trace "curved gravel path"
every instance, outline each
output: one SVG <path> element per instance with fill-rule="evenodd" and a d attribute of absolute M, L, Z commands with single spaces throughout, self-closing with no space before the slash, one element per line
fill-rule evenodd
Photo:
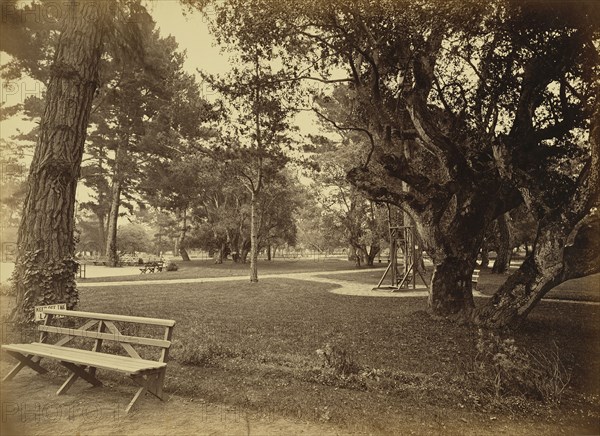
<path fill-rule="evenodd" d="M 265 274 L 260 276 L 260 279 L 282 278 L 300 280 L 305 280 L 330 284 L 335 286 L 330 292 L 341 295 L 347 295 L 371 297 L 403 298 L 408 297 L 427 297 L 427 288 L 423 285 L 417 286 L 416 290 L 410 289 L 394 292 L 385 289 L 373 290 L 373 286 L 346 280 L 328 277 L 320 277 L 324 274 L 331 275 L 337 274 L 344 275 L 364 272 L 364 270 L 345 270 L 343 271 L 336 271 L 322 272 L 324 271 L 281 274 Z M 120 286 L 132 286 L 166 284 L 191 283 L 204 283 L 234 281 L 248 281 L 248 276 L 230 276 L 226 277 L 215 277 L 162 280 L 127 281 L 78 283 L 78 287 L 82 288 L 95 287 Z M 549 299 L 544 298 L 543 300 L 560 303 L 591 305 L 595 306 L 600 304 L 599 302 L 571 300 Z M 489 295 L 485 295 L 474 289 L 473 297 L 489 298 Z"/>

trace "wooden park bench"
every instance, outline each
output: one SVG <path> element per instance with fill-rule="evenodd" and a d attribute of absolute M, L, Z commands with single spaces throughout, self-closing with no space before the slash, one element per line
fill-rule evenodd
<path fill-rule="evenodd" d="M 126 414 L 148 391 L 163 401 L 163 386 L 166 372 L 167 362 L 175 321 L 171 320 L 56 309 L 44 309 L 45 318 L 44 323 L 37 328 L 40 332 L 39 342 L 27 344 L 14 344 L 2 345 L 2 349 L 20 362 L 4 377 L 3 382 L 10 380 L 23 368 L 27 366 L 41 374 L 48 372 L 39 363 L 44 358 L 59 361 L 61 365 L 71 371 L 70 375 L 58 390 L 57 395 L 65 394 L 79 377 L 94 386 L 102 386 L 102 382 L 96 376 L 96 369 L 115 371 L 126 374 L 140 387 L 126 408 Z M 162 339 L 125 335 L 120 332 L 115 322 L 154 326 L 165 329 Z M 80 328 L 66 328 L 50 324 L 58 317 L 87 320 Z M 127 354 L 126 356 L 101 352 L 103 341 L 112 341 L 119 344 Z M 158 356 L 158 360 L 148 360 L 141 357 L 132 344 L 159 348 L 153 349 Z M 92 338 L 94 342 L 91 350 L 82 349 L 86 342 L 82 340 L 79 348 L 64 346 L 75 338 Z M 61 335 L 60 339 L 53 344 L 48 343 L 49 334 Z"/>
<path fill-rule="evenodd" d="M 103 259 L 101 258 L 92 261 L 95 266 L 101 265 L 106 266 L 107 266 L 107 259 Z"/>

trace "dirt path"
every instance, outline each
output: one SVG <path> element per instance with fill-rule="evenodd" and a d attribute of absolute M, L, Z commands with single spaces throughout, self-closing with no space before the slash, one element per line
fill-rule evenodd
<path fill-rule="evenodd" d="M 60 378 L 54 373 L 41 376 L 28 373 L 24 370 L 16 379 L 2 385 L 1 404 L 2 435 L 100 435 L 260 435 L 329 435 L 348 434 L 348 430 L 343 430 L 330 425 L 296 421 L 273 415 L 257 414 L 229 406 L 210 404 L 200 399 L 189 400 L 175 395 L 169 395 L 163 403 L 148 394 L 137 406 L 135 410 L 126 415 L 124 411 L 128 401 L 135 391 L 133 386 L 109 385 L 103 388 L 92 388 L 83 383 L 76 384 L 67 395 L 56 396 L 55 392 L 60 386 Z M 8 367 L 3 363 L 3 375 Z"/>
<path fill-rule="evenodd" d="M 414 291 L 412 289 L 400 292 L 391 292 L 383 290 L 372 290 L 373 286 L 341 279 L 335 279 L 327 277 L 319 277 L 324 274 L 331 275 L 345 275 L 366 272 L 363 270 L 345 270 L 341 271 L 324 271 L 279 274 L 267 274 L 261 275 L 260 279 L 268 279 L 279 278 L 311 281 L 330 284 L 336 286 L 330 292 L 343 295 L 351 295 L 377 297 L 403 297 L 426 296 L 427 294 L 425 285 L 418 285 Z M 82 283 L 78 283 L 77 288 L 115 286 L 145 285 L 164 284 L 169 283 L 173 284 L 182 283 L 203 283 L 237 281 L 248 281 L 248 276 L 228 276 L 224 277 L 194 278 L 165 280 L 123 281 Z M 474 296 L 484 296 L 475 290 Z"/>

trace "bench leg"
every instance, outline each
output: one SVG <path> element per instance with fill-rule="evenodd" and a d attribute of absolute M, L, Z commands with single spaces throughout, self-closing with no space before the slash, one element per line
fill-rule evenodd
<path fill-rule="evenodd" d="M 22 369 L 27 366 L 34 370 L 40 374 L 44 374 L 49 372 L 39 364 L 42 358 L 30 357 L 33 355 L 24 355 L 20 353 L 11 351 L 5 351 L 20 362 L 4 377 L 3 381 L 7 381 L 11 379 Z"/>
<path fill-rule="evenodd" d="M 2 382 L 5 382 L 10 380 L 15 377 L 18 372 L 26 366 L 23 362 L 20 362 L 14 366 L 10 371 L 2 380 Z"/>
<path fill-rule="evenodd" d="M 159 372 L 159 373 L 156 379 L 156 390 L 155 394 L 161 401 L 165 400 L 163 398 L 163 389 L 164 381 L 166 374 L 166 367 Z"/>
<path fill-rule="evenodd" d="M 163 379 L 161 379 L 161 375 L 165 372 L 161 371 L 150 375 L 148 377 L 149 382 L 148 387 L 148 392 L 149 392 L 162 401 L 163 401 L 162 392 L 162 387 Z"/>
<path fill-rule="evenodd" d="M 72 373 L 63 384 L 59 389 L 56 394 L 59 395 L 65 394 L 68 390 L 74 383 L 79 377 L 76 373 Z"/>
<path fill-rule="evenodd" d="M 74 364 L 70 362 L 60 361 L 60 363 L 72 372 L 72 373 L 57 392 L 57 396 L 66 393 L 68 390 L 78 378 L 81 378 L 94 386 L 102 386 L 102 382 L 95 377 L 95 374 L 86 371 L 86 367 Z"/>
<path fill-rule="evenodd" d="M 136 403 L 148 392 L 160 399 L 162 401 L 162 384 L 161 374 L 165 374 L 163 370 L 158 372 L 153 371 L 148 373 L 131 375 L 132 380 L 140 387 L 126 409 L 127 414 Z"/>
<path fill-rule="evenodd" d="M 140 387 L 130 402 L 125 411 L 125 413 L 129 413 L 131 409 L 144 395 L 148 390 L 149 383 L 149 379 L 143 376 L 130 376 Z"/>

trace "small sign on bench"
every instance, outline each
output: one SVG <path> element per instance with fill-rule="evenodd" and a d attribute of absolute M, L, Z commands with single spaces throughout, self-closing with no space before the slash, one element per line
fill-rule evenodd
<path fill-rule="evenodd" d="M 66 310 L 66 303 L 60 303 L 58 304 L 47 305 L 39 306 L 35 306 L 35 322 L 42 321 L 46 318 L 46 315 L 43 313 L 44 309 L 53 309 Z M 55 314 L 55 318 L 61 318 L 64 316 L 56 315 Z"/>

